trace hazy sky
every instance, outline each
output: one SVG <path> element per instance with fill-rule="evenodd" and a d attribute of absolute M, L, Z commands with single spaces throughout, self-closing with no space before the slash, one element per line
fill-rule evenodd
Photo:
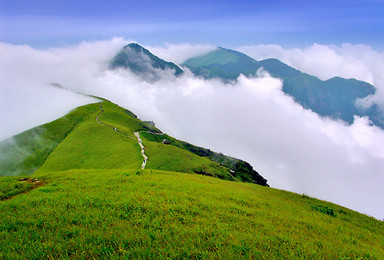
<path fill-rule="evenodd" d="M 320 44 L 364 43 L 383 51 L 384 43 L 384 0 L 325 0 L 319 1 L 311 0 L 305 1 L 301 0 L 237 1 L 219 0 L 212 1 L 202 0 L 188 1 L 108 0 L 0 0 L 0 40 L 11 43 L 26 44 L 39 48 L 62 45 L 88 40 L 109 39 L 116 36 L 135 40 L 143 44 L 182 43 L 206 43 L 228 47 L 236 47 L 241 45 L 274 43 L 289 47 L 304 47 L 316 42 Z"/>

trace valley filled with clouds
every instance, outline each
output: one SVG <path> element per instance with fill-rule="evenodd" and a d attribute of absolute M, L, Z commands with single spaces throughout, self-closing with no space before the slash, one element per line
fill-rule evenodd
<path fill-rule="evenodd" d="M 370 124 L 367 118 L 356 117 L 352 125 L 319 116 L 310 110 L 305 109 L 282 91 L 282 81 L 269 75 L 267 71 L 259 70 L 256 76 L 249 78 L 241 75 L 236 82 L 225 84 L 218 80 L 205 80 L 194 76 L 187 70 L 180 78 L 164 71 L 158 81 L 151 83 L 126 70 L 109 70 L 108 66 L 111 59 L 123 46 L 131 41 L 120 38 L 114 38 L 108 41 L 85 42 L 58 48 L 40 50 L 24 45 L 1 44 L 0 76 L 3 80 L 1 91 L 0 120 L 5 127 L 1 128 L 0 136 L 2 140 L 35 126 L 54 120 L 79 105 L 95 102 L 94 98 L 87 97 L 74 92 L 103 97 L 132 111 L 142 120 L 153 120 L 158 128 L 172 136 L 206 148 L 248 161 L 273 187 L 305 194 L 336 203 L 380 219 L 384 217 L 382 188 L 384 184 L 384 130 Z M 344 44 L 340 46 L 331 46 L 315 44 L 304 49 L 287 48 L 277 45 L 240 46 L 236 49 L 258 60 L 266 58 L 277 58 L 295 68 L 324 80 L 336 76 L 363 80 L 376 85 L 377 94 L 361 102 L 365 107 L 375 103 L 384 108 L 384 81 L 382 73 L 384 69 L 384 54 L 364 45 Z M 180 64 L 187 58 L 213 50 L 215 46 L 210 45 L 171 44 L 163 46 L 144 46 L 162 59 Z M 54 88 L 51 83 L 59 84 L 67 89 Z"/>

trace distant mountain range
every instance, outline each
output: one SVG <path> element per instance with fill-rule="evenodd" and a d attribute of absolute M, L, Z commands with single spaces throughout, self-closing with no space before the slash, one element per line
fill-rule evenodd
<path fill-rule="evenodd" d="M 188 59 L 182 65 L 188 67 L 196 76 L 200 76 L 204 78 L 219 78 L 226 82 L 234 80 L 241 74 L 248 76 L 255 76 L 257 71 L 261 68 L 267 71 L 273 76 L 283 80 L 283 91 L 294 98 L 294 100 L 305 108 L 310 109 L 322 116 L 330 117 L 334 119 L 340 119 L 348 123 L 352 123 L 355 115 L 360 116 L 368 116 L 371 121 L 377 126 L 384 127 L 384 121 L 377 106 L 366 109 L 362 108 L 355 102 L 359 99 L 375 94 L 375 87 L 368 83 L 354 79 L 345 79 L 336 77 L 323 81 L 318 78 L 302 72 L 291 67 L 276 59 L 269 59 L 257 61 L 242 53 L 232 50 L 222 48 L 218 48 L 208 54 Z"/>
<path fill-rule="evenodd" d="M 359 105 L 357 101 L 371 95 L 375 94 L 376 90 L 374 86 L 368 83 L 354 79 L 347 79 L 335 77 L 325 81 L 313 76 L 295 69 L 276 59 L 267 59 L 258 61 L 240 52 L 220 47 L 204 55 L 193 57 L 185 61 L 181 66 L 186 67 L 192 71 L 194 75 L 207 79 L 214 78 L 220 79 L 225 83 L 235 81 L 241 73 L 246 76 L 256 76 L 257 71 L 262 68 L 267 71 L 273 76 L 283 80 L 283 92 L 293 97 L 294 100 L 305 108 L 313 111 L 321 116 L 329 117 L 333 119 L 340 119 L 350 124 L 354 122 L 354 116 L 365 116 L 369 118 L 374 125 L 384 128 L 384 118 L 379 108 L 375 105 L 369 108 L 364 108 Z M 164 61 L 136 43 L 131 43 L 123 48 L 112 60 L 110 64 L 110 69 L 124 68 L 129 69 L 145 80 L 151 82 L 159 79 L 164 70 L 172 71 L 175 76 L 179 76 L 183 74 L 183 69 L 171 62 Z"/>

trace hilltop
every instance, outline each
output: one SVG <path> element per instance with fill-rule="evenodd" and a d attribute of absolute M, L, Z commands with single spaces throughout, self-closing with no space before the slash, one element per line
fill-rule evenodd
<path fill-rule="evenodd" d="M 135 133 L 140 136 L 145 145 L 145 152 L 149 158 L 146 168 L 195 173 L 233 180 L 251 182 L 267 185 L 267 181 L 255 171 L 251 165 L 244 161 L 205 149 L 176 139 L 163 133 L 151 124 L 139 120 L 135 114 L 108 101 L 102 99 L 101 102 L 79 107 L 65 116 L 45 125 L 39 126 L 6 140 L 0 142 L 0 151 L 3 155 L 0 159 L 0 176 L 9 175 L 31 174 L 38 170 L 42 171 L 49 170 L 59 171 L 73 169 L 139 169 L 143 159 Z"/>

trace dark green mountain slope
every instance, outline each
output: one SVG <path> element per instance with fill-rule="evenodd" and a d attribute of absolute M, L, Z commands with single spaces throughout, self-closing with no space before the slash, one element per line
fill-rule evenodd
<path fill-rule="evenodd" d="M 365 111 L 356 105 L 356 100 L 363 98 L 375 93 L 375 89 L 371 84 L 353 79 L 344 79 L 339 77 L 335 77 L 325 81 L 323 81 L 315 77 L 299 71 L 292 68 L 276 59 L 268 59 L 259 62 L 260 65 L 274 76 L 283 79 L 284 83 L 283 87 L 283 91 L 293 97 L 299 103 L 304 106 L 323 116 L 341 119 L 349 123 L 353 123 L 354 115 L 364 116 L 369 114 Z M 380 126 L 380 121 L 375 123 Z M 376 121 L 372 116 L 371 117 L 372 120 Z"/>
<path fill-rule="evenodd" d="M 138 44 L 132 43 L 127 45 L 114 57 L 110 63 L 110 69 L 122 68 L 129 69 L 140 76 L 144 79 L 149 81 L 153 81 L 159 79 L 161 73 L 165 70 L 172 70 L 175 76 L 182 75 L 183 70 L 179 68 L 176 64 L 162 60 Z"/>
<path fill-rule="evenodd" d="M 219 47 L 218 49 L 211 52 L 203 56 L 191 58 L 184 62 L 183 66 L 184 65 L 190 69 L 195 75 L 203 76 L 205 78 L 220 78 L 226 81 L 234 80 L 242 73 L 248 75 L 255 73 L 260 66 L 257 61 L 251 58 L 246 55 L 239 52 Z"/>
<path fill-rule="evenodd" d="M 304 107 L 312 110 L 320 115 L 343 120 L 352 124 L 355 115 L 364 116 L 368 116 L 374 124 L 383 128 L 384 124 L 383 118 L 376 106 L 369 109 L 363 109 L 356 104 L 357 99 L 366 97 L 375 93 L 375 87 L 367 83 L 353 79 L 345 79 L 337 77 L 324 81 L 315 77 L 299 71 L 283 63 L 276 59 L 269 59 L 257 61 L 239 52 L 222 48 L 218 49 L 202 56 L 192 58 L 185 61 L 183 65 L 187 67 L 196 75 L 206 78 L 218 78 L 222 79 L 226 82 L 234 80 L 241 74 L 248 76 L 255 75 L 258 69 L 263 68 L 276 77 L 283 79 L 283 91 L 291 96 L 300 104 Z"/>
<path fill-rule="evenodd" d="M 31 174 L 37 170 L 42 171 L 61 171 L 73 169 L 139 169 L 143 161 L 137 138 L 134 133 L 139 133 L 145 147 L 145 153 L 148 157 L 146 169 L 158 169 L 172 171 L 194 173 L 218 177 L 224 179 L 234 180 L 257 183 L 263 185 L 267 185 L 267 181 L 261 176 L 246 162 L 219 154 L 175 139 L 163 133 L 153 126 L 138 119 L 133 113 L 107 101 L 88 105 L 76 109 L 64 117 L 42 126 L 37 127 L 0 143 L 0 176 L 10 175 Z"/>

